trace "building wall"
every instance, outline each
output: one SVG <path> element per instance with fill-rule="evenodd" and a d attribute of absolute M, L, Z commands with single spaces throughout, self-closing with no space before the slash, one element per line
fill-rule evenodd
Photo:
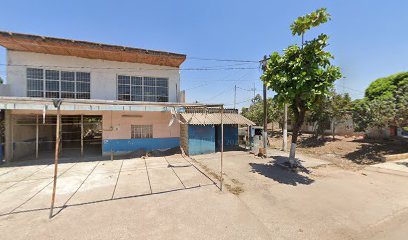
<path fill-rule="evenodd" d="M 224 125 L 224 149 L 228 149 L 237 147 L 239 146 L 238 141 L 238 126 L 236 125 Z M 217 150 L 219 150 L 221 146 L 221 126 L 217 127 Z"/>
<path fill-rule="evenodd" d="M 179 69 L 169 70 L 173 67 L 134 63 L 119 62 L 96 59 L 90 59 L 68 56 L 53 55 L 47 54 L 27 52 L 15 51 L 7 50 L 7 77 L 6 81 L 9 86 L 7 91 L 1 92 L 9 96 L 22 97 L 27 97 L 26 70 L 27 67 L 35 67 L 55 70 L 76 71 L 91 72 L 91 99 L 117 100 L 117 75 L 128 75 L 152 77 L 161 77 L 169 79 L 169 102 L 176 102 L 178 93 L 180 89 L 180 78 Z"/>
<path fill-rule="evenodd" d="M 180 146 L 180 127 L 179 123 L 175 122 L 169 127 L 168 125 L 171 118 L 171 112 L 135 112 L 109 111 L 107 112 L 103 112 L 103 145 L 102 147 L 104 155 L 108 155 L 111 151 L 117 153 L 125 153 L 141 149 L 148 150 L 146 151 L 172 148 Z M 131 139 L 131 125 L 152 125 L 153 131 L 153 138 L 147 139 Z"/>
<path fill-rule="evenodd" d="M 203 126 L 189 125 L 188 128 L 188 154 L 191 155 L 195 155 L 202 154 L 211 153 L 215 152 L 215 127 L 214 127 L 210 125 Z"/>
<path fill-rule="evenodd" d="M 166 149 L 180 146 L 180 124 L 175 122 L 169 127 L 171 116 L 171 112 L 143 112 L 121 111 L 61 111 L 62 115 L 102 115 L 102 154 L 108 155 L 112 152 L 119 153 L 126 153 L 140 149 L 148 150 Z M 153 134 L 153 138 L 145 139 L 131 139 L 131 125 L 152 125 Z M 13 141 L 22 141 L 35 139 L 35 126 L 29 129 L 13 133 L 14 137 Z M 36 110 L 13 110 L 8 112 L 14 115 L 26 115 L 35 114 L 42 115 L 42 111 Z M 47 111 L 46 115 L 55 115 L 57 111 Z M 30 141 L 28 142 L 31 143 L 29 152 L 32 152 L 34 144 Z M 21 156 L 28 154 L 21 151 Z M 9 138 L 9 143 L 12 141 Z"/>

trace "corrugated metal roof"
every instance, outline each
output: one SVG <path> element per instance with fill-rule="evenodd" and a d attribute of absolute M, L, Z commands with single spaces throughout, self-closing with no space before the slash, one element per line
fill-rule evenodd
<path fill-rule="evenodd" d="M 192 125 L 208 125 L 221 124 L 221 113 L 180 113 L 180 114 L 182 118 L 187 124 Z M 243 116 L 239 114 L 228 113 L 224 113 L 223 116 L 223 123 L 226 124 L 252 125 L 256 124 Z"/>

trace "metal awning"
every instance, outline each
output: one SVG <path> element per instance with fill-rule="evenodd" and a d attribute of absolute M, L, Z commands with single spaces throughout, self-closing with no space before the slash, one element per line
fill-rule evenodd
<path fill-rule="evenodd" d="M 222 104 L 196 104 L 164 102 L 136 102 L 130 101 L 108 100 L 80 99 L 63 99 L 60 109 L 63 111 L 171 111 L 171 109 L 176 109 L 176 112 L 183 112 L 185 107 L 197 107 L 201 108 L 222 106 Z M 25 97 L 0 97 L 0 109 L 21 110 L 56 110 L 52 101 L 53 99 Z"/>
<path fill-rule="evenodd" d="M 221 114 L 219 113 L 180 113 L 181 116 L 184 121 L 185 122 L 190 125 L 214 125 L 221 124 Z M 227 124 L 229 125 L 233 124 L 244 125 L 250 125 L 252 126 L 256 124 L 253 122 L 241 115 L 236 113 L 224 113 L 222 118 L 223 124 Z"/>

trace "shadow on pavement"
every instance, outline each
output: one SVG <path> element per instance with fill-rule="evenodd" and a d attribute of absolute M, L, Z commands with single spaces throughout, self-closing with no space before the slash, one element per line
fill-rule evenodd
<path fill-rule="evenodd" d="M 272 160 L 267 163 L 249 163 L 252 169 L 252 172 L 260 174 L 273 180 L 280 183 L 289 185 L 296 186 L 300 184 L 307 185 L 311 184 L 315 181 L 307 176 L 310 172 L 310 171 L 302 166 L 295 171 L 290 169 L 285 166 L 285 164 L 288 160 L 288 157 L 280 156 L 272 156 Z"/>
<path fill-rule="evenodd" d="M 396 164 L 401 165 L 407 167 L 408 167 L 408 162 L 396 162 Z"/>

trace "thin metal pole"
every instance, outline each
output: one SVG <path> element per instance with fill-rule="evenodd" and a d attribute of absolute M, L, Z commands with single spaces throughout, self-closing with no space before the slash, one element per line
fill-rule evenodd
<path fill-rule="evenodd" d="M 37 114 L 36 116 L 36 159 L 40 158 L 39 157 L 39 118 Z"/>
<path fill-rule="evenodd" d="M 236 109 L 236 95 L 237 87 L 235 84 L 234 93 L 234 109 Z"/>
<path fill-rule="evenodd" d="M 84 133 L 83 119 L 83 115 L 81 115 L 81 157 L 83 157 L 84 151 L 84 141 L 83 143 Z"/>
<path fill-rule="evenodd" d="M 55 152 L 54 171 L 54 175 L 53 188 L 51 204 L 49 219 L 53 217 L 53 211 L 55 199 L 56 189 L 57 180 L 58 166 L 59 149 L 60 135 L 60 106 L 58 106 L 57 111 L 57 116 L 56 135 L 56 141 Z"/>
<path fill-rule="evenodd" d="M 223 161 L 224 143 L 224 126 L 223 122 L 224 106 L 221 106 L 221 156 L 220 173 L 220 189 L 222 192 L 223 184 Z"/>
<path fill-rule="evenodd" d="M 265 155 L 266 155 L 267 141 L 267 126 L 268 122 L 267 115 L 267 88 L 265 82 L 263 85 L 263 115 L 264 119 L 263 130 L 263 146 Z"/>
<path fill-rule="evenodd" d="M 10 117 L 11 121 L 10 123 L 11 127 L 11 160 L 14 160 L 14 117 L 12 114 Z"/>

